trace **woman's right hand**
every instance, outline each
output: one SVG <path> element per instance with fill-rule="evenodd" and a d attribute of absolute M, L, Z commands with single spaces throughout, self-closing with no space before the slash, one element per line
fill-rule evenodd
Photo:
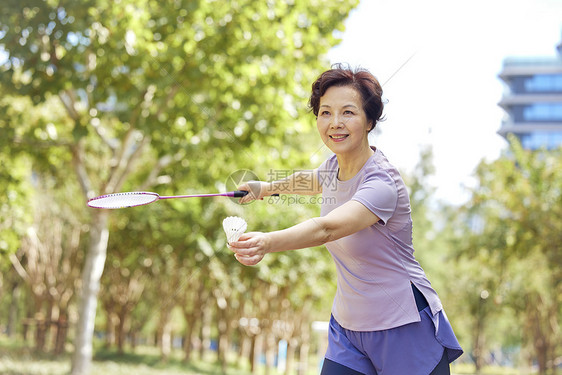
<path fill-rule="evenodd" d="M 269 190 L 272 187 L 269 183 L 261 181 L 249 181 L 239 186 L 238 185 L 238 190 L 248 191 L 249 193 L 245 196 L 239 199 L 239 203 L 243 204 L 248 203 L 254 200 L 263 200 L 264 197 L 272 194 Z"/>
<path fill-rule="evenodd" d="M 226 245 L 230 250 L 234 252 L 237 260 L 242 264 L 248 266 L 257 265 L 269 251 L 271 244 L 271 239 L 267 233 L 255 232 L 250 232 L 248 233 L 244 233 L 238 240 Z"/>

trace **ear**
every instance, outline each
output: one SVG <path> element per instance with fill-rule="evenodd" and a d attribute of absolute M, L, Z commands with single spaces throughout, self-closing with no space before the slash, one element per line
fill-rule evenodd
<path fill-rule="evenodd" d="M 368 132 L 372 131 L 374 128 L 373 121 L 370 121 L 368 125 L 369 125 L 369 127 L 367 131 Z"/>

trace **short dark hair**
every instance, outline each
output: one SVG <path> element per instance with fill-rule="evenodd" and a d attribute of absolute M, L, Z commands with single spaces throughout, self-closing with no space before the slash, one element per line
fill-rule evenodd
<path fill-rule="evenodd" d="M 330 87 L 337 86 L 350 86 L 356 89 L 360 94 L 362 98 L 362 104 L 368 121 L 372 121 L 373 125 L 370 130 L 374 129 L 377 123 L 384 120 L 382 115 L 384 106 L 382 98 L 382 87 L 377 79 L 368 70 L 361 68 L 352 69 L 351 67 L 340 64 L 334 64 L 331 68 L 320 75 L 312 85 L 312 91 L 308 105 L 317 118 L 318 115 L 321 98 Z"/>

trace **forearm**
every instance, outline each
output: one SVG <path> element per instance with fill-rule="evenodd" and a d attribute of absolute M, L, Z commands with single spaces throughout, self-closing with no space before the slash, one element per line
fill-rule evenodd
<path fill-rule="evenodd" d="M 325 216 L 309 219 L 301 223 L 283 230 L 271 232 L 266 234 L 269 238 L 267 252 L 275 252 L 319 246 L 329 242 L 337 240 L 362 230 L 378 222 L 380 219 L 362 204 L 352 200 L 335 209 Z"/>
<path fill-rule="evenodd" d="M 319 246 L 339 239 L 362 230 L 381 220 L 362 204 L 356 201 L 352 200 L 336 208 L 325 216 L 310 219 L 286 229 L 266 233 L 254 232 L 243 234 L 239 241 L 232 242 L 228 246 L 234 252 L 238 261 L 246 265 L 255 265 L 268 253 L 284 251 Z"/>
<path fill-rule="evenodd" d="M 335 228 L 331 228 L 325 219 L 320 217 L 310 219 L 286 229 L 270 232 L 267 234 L 269 238 L 269 247 L 268 252 L 277 252 L 319 246 L 336 239 L 337 234 Z"/>

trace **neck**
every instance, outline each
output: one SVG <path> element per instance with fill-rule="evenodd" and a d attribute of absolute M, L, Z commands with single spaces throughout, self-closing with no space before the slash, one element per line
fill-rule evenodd
<path fill-rule="evenodd" d="M 351 179 L 354 176 L 359 172 L 366 162 L 374 153 L 373 149 L 368 145 L 359 149 L 352 153 L 340 154 L 336 154 L 339 168 L 338 179 L 343 181 Z"/>

